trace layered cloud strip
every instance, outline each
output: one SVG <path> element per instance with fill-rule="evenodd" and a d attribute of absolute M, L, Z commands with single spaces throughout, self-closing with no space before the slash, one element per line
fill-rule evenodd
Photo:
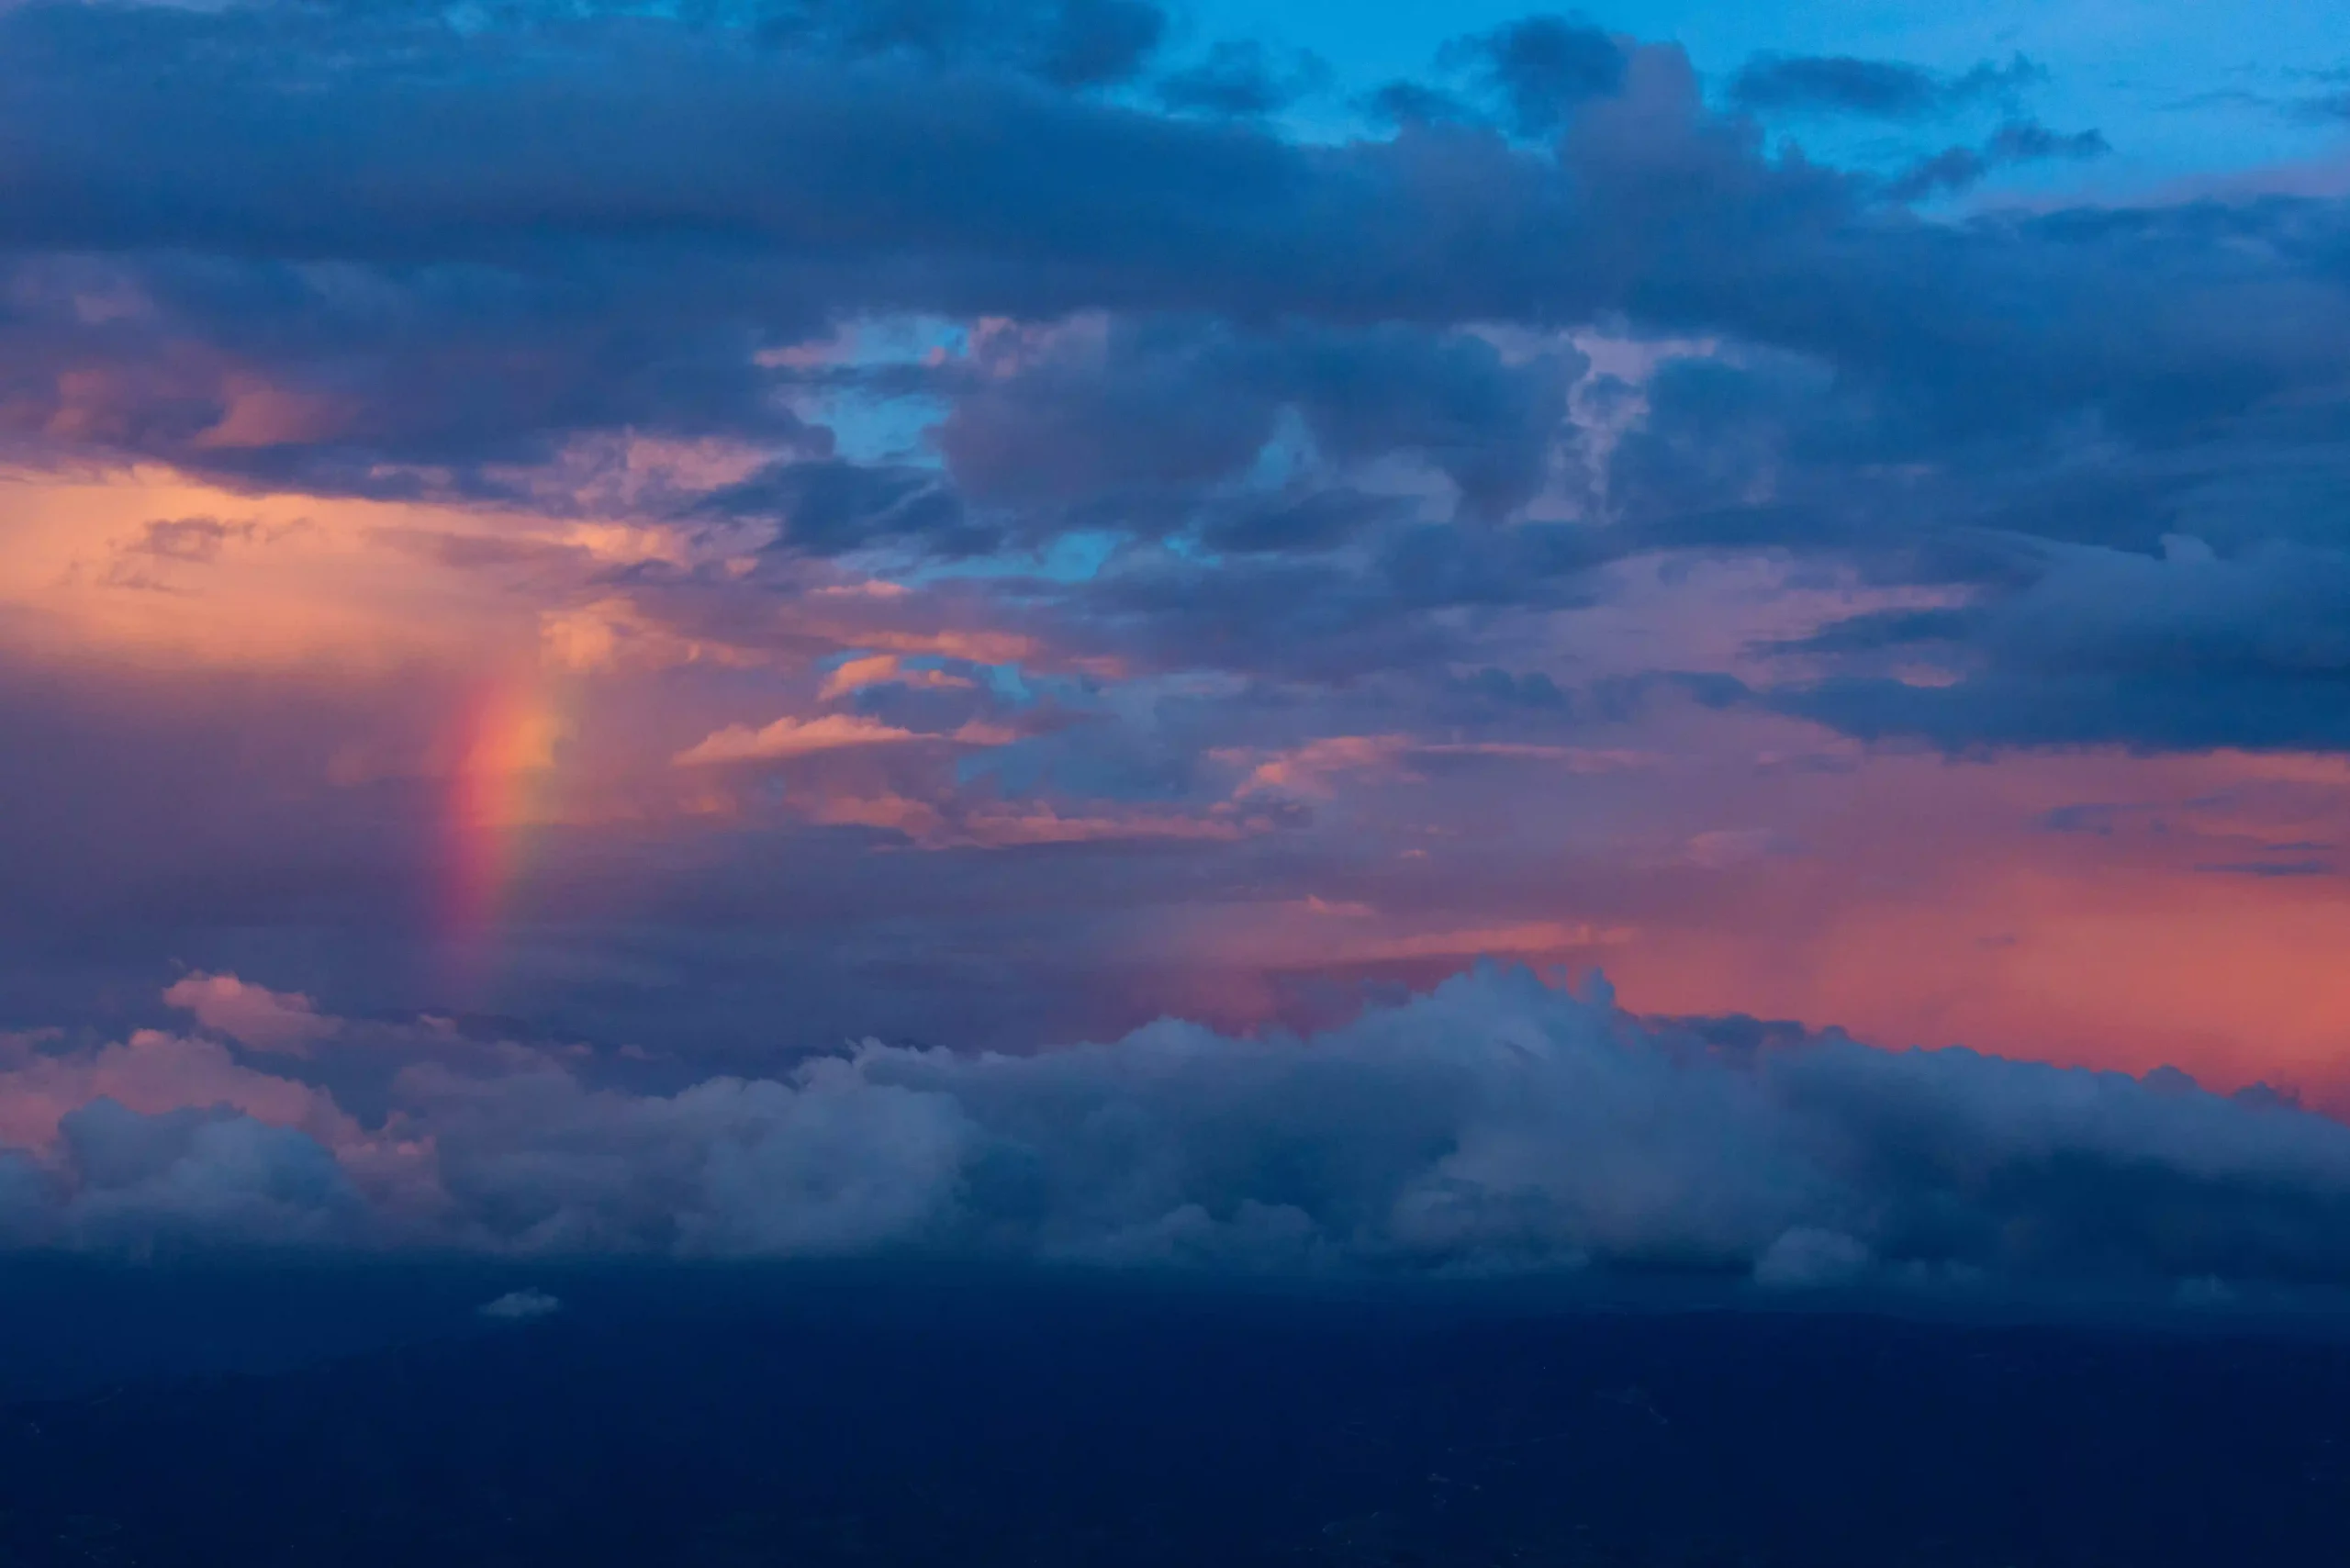
<path fill-rule="evenodd" d="M 0 11 L 0 1025 L 67 1032 L 25 1059 L 26 1225 L 73 1236 L 173 1172 L 248 1170 L 293 1230 L 727 1249 L 1027 1226 L 1009 1249 L 1209 1246 L 1244 1221 L 1345 1256 L 1606 1253 L 1617 1234 L 1561 1189 L 1513 1240 L 1404 1111 L 1449 1070 L 1371 1043 L 1470 1002 L 1419 1003 L 1331 1038 L 1398 1141 L 1336 1210 L 1232 1177 L 1192 1177 L 1083 1224 L 1056 1193 L 1082 1162 L 1017 1104 L 1122 1103 L 1084 1054 L 1031 1068 L 911 1051 L 1026 1052 L 1187 1016 L 1206 1074 L 1279 1078 L 1250 1030 L 1332 1026 L 1493 958 L 1606 971 L 1642 1014 L 1786 1016 L 1862 1036 L 2343 1095 L 2350 673 L 2350 218 L 2333 62 L 2290 61 L 2217 109 L 2297 138 L 2294 162 L 2170 178 L 2011 47 L 1924 60 L 1759 49 L 1720 58 L 1562 16 L 1476 24 L 1402 78 L 1358 79 L 1293 40 L 1233 38 L 1143 0 L 789 1 L 704 6 L 33 3 Z M 105 1090 L 149 1046 L 188 1072 L 246 1073 L 219 1043 L 314 1061 L 350 1028 L 185 973 L 257 975 L 365 1018 L 450 1017 L 459 1036 L 637 1047 L 708 1083 L 605 1104 L 544 1063 L 435 1101 L 420 1043 L 393 1120 L 272 1076 L 240 1122 Z M 1799 1131 L 1815 1085 L 1882 1064 L 1828 1045 L 1671 1101 L 1750 1143 L 1783 1196 L 1735 1216 L 1626 1222 L 1625 1241 L 1753 1266 L 1791 1233 L 1816 1257 L 1962 1257 L 1882 1209 L 1869 1130 L 1834 1155 Z M 610 1114 L 632 1143 L 609 1195 L 466 1194 L 466 1127 L 525 1164 Z M 790 1186 L 795 1159 L 831 1197 L 768 1215 L 729 1208 L 709 1170 Z M 2014 1070 L 1897 1057 L 1964 1097 Z M 890 1047 L 791 1079 L 798 1055 L 870 1036 Z M 1033 1222 L 969 1196 L 1000 1178 L 1032 1193 Z M 824 1162 L 870 1137 L 893 1153 L 867 1175 Z M 1042 1163 L 1020 1176 L 982 1152 L 1024 1140 Z"/>
<path fill-rule="evenodd" d="M 163 1254 L 193 1247 L 412 1248 L 530 1256 L 944 1257 L 1317 1275 L 1528 1274 L 1667 1268 L 1747 1278 L 1767 1289 L 1874 1284 L 1949 1291 L 2036 1282 L 2183 1286 L 2193 1293 L 2350 1282 L 2350 1129 L 2264 1092 L 2220 1098 L 2173 1070 L 2140 1079 L 1951 1051 L 1891 1053 L 1794 1028 L 1652 1021 L 1619 1011 L 1602 987 L 1569 990 L 1490 966 L 1315 1037 L 1238 1037 L 1165 1021 L 1116 1042 L 1012 1056 L 866 1045 L 770 1078 L 711 1077 L 666 1092 L 626 1085 L 627 1058 L 465 1036 L 445 1020 L 355 1024 L 229 976 L 190 976 L 172 988 L 184 1027 L 92 1047 L 17 1040 L 0 1075 L 8 1118 L 0 1221 L 13 1243 Z"/>

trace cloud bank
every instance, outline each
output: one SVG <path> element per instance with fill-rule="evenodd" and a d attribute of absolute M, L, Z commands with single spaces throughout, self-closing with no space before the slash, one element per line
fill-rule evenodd
<path fill-rule="evenodd" d="M 1443 1275 L 1664 1269 L 1737 1274 L 1774 1289 L 1877 1281 L 1950 1285 L 1985 1279 L 2350 1282 L 2350 1128 L 2261 1093 L 2217 1097 L 2170 1070 L 2138 1079 L 1945 1050 L 1890 1052 L 1785 1026 L 1648 1020 L 1618 1010 L 1601 982 L 1574 991 L 1491 966 L 1317 1036 L 1239 1037 L 1166 1020 L 1115 1042 L 1016 1056 L 867 1045 L 771 1078 L 713 1077 L 665 1093 L 623 1088 L 593 1052 L 466 1039 L 441 1025 L 332 1023 L 299 1082 L 238 1063 L 211 1037 L 151 1035 L 95 1051 L 18 1041 L 0 1093 L 92 1096 L 14 1136 L 0 1191 L 0 1222 L 14 1245 L 148 1252 L 244 1246 L 721 1258 L 929 1256 L 1259 1272 Z M 378 1112 L 364 1125 L 336 1104 L 330 1079 Z"/>

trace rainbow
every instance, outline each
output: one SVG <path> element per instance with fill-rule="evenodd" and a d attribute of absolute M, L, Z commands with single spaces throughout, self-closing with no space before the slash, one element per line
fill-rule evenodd
<path fill-rule="evenodd" d="M 522 677 L 504 677 L 482 683 L 471 692 L 459 711 L 444 805 L 444 865 L 437 922 L 443 943 L 466 979 L 479 979 L 513 888 L 521 874 L 531 825 L 544 819 L 559 745 L 570 728 L 557 692 L 534 670 Z"/>

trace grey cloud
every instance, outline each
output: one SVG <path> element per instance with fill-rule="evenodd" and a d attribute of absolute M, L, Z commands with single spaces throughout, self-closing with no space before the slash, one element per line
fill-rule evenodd
<path fill-rule="evenodd" d="M 1803 638 L 1767 644 L 1769 651 L 1819 655 L 1852 655 L 1910 648 L 1919 644 L 1963 640 L 1978 629 L 1985 619 L 1982 611 L 1974 609 L 1944 608 L 1875 611 L 1839 620 Z"/>
<path fill-rule="evenodd" d="M 1627 48 L 1614 37 L 1580 18 L 1546 15 L 1530 17 L 1447 46 L 1445 62 L 1457 69 L 1468 68 L 1502 104 L 1507 124 L 1516 134 L 1532 137 L 1554 133 L 1580 104 L 1617 92 L 1624 83 L 1628 64 Z"/>
<path fill-rule="evenodd" d="M 966 393 L 939 431 L 939 443 L 957 481 L 980 500 L 1071 502 L 1093 496 L 1211 485 L 1240 476 L 1274 437 L 1281 410 L 1296 410 L 1324 457 L 1355 465 L 1398 453 L 1416 454 L 1450 478 L 1472 516 L 1503 515 L 1536 492 L 1566 413 L 1567 392 L 1586 364 L 1572 348 L 1511 364 L 1483 338 L 1394 325 L 1356 330 L 1293 325 L 1253 335 L 1192 319 L 1116 319 L 1098 342 L 1087 333 L 1037 364 Z"/>
<path fill-rule="evenodd" d="M 1370 495 L 1345 487 L 1295 487 L 1274 495 L 1247 497 L 1225 507 L 1212 509 L 1201 531 L 1203 543 L 1215 551 L 1248 554 L 1296 552 L 1312 553 L 1342 544 L 1410 510 L 1396 498 Z"/>
<path fill-rule="evenodd" d="M 364 1238 L 366 1216 L 363 1202 L 330 1152 L 305 1132 L 268 1126 L 231 1111 L 190 1109 L 143 1116 L 103 1097 L 67 1114 L 61 1126 L 61 1159 L 36 1204 L 6 1215 L 20 1238 L 35 1242 L 130 1252 L 244 1246 L 349 1245 Z"/>
<path fill-rule="evenodd" d="M 1885 185 L 1770 151 L 1751 118 L 1711 111 L 1684 55 L 1549 17 L 1480 36 L 1453 55 L 1475 90 L 1508 100 L 1509 134 L 1426 99 L 1387 137 L 1301 143 L 1264 123 L 1168 116 L 1067 83 L 1152 80 L 1147 39 L 1064 69 L 1040 39 L 1149 31 L 1121 6 L 794 7 L 752 22 L 528 17 L 464 38 L 424 12 L 19 7 L 0 16 L 0 223 L 13 239 L 0 342 L 0 415 L 18 444 L 166 461 L 235 487 L 516 500 L 514 475 L 587 431 L 731 438 L 776 455 L 748 484 L 663 501 L 663 516 L 778 519 L 783 559 L 881 546 L 954 556 L 1075 528 L 1199 543 L 1221 561 L 1172 562 L 1146 549 L 1090 583 L 970 589 L 989 612 L 1106 655 L 1324 676 L 1439 655 L 1486 664 L 1469 610 L 1580 602 L 1589 567 L 1641 550 L 1796 552 L 1854 561 L 1875 581 L 1967 582 L 1996 597 L 2038 579 L 2003 534 L 2142 548 L 2188 527 L 2237 555 L 2268 540 L 2335 547 L 2350 431 L 2338 383 L 2350 336 L 2343 204 L 2284 197 L 1925 219 L 1885 200 Z M 932 399 L 939 459 L 856 463 L 784 403 L 822 378 L 773 362 L 845 320 L 911 311 L 1101 323 L 1101 353 L 868 376 L 858 395 Z M 1633 338 L 1705 341 L 1611 396 L 1623 429 L 1587 475 L 1567 405 L 1586 367 L 1574 351 L 1506 355 L 1469 325 L 1501 323 L 1526 342 L 1600 322 Z M 1926 696 L 1861 682 L 1802 698 L 1863 729 L 1999 734 L 1976 683 Z M 2110 697 L 2109 731 L 2134 741 L 2229 729 L 2216 675 L 2168 716 L 2154 685 L 2083 669 L 2042 689 Z M 631 580 L 659 609 L 770 635 L 789 560 L 739 583 Z M 1460 507 L 1370 500 L 1368 470 L 1400 453 L 1446 477 Z M 2017 119 L 1970 158 L 2084 155 L 2094 144 Z M 2003 102 L 2031 73 L 2011 63 L 1929 84 L 1945 101 Z M 1554 478 L 1604 526 L 1516 523 Z M 1841 65 L 1821 78 L 1897 101 L 1908 78 Z M 1319 466 L 1267 477 L 1259 464 L 1296 429 Z M 238 428 L 238 399 L 257 384 L 277 399 Z M 2038 658 L 1989 646 L 1991 673 Z M 2012 733 L 2063 734 L 2055 713 Z"/>
<path fill-rule="evenodd" d="M 2165 556 L 2081 547 L 2051 550 L 2034 581 L 1966 613 L 1974 666 L 1958 684 L 1929 689 L 1864 678 L 1838 678 L 1785 698 L 1785 706 L 1865 735 L 1913 734 L 1943 745 L 2117 744 L 2161 750 L 2214 746 L 2336 748 L 2350 744 L 2342 699 L 2350 687 L 2350 558 L 2338 551 L 2277 545 L 2223 559 L 2195 540 L 2174 540 Z M 1939 636 L 1951 627 L 1937 618 L 1905 629 Z M 1902 627 L 1863 622 L 1881 644 Z M 1848 637 L 1833 625 L 1822 634 L 1831 648 Z"/>
<path fill-rule="evenodd" d="M 726 516 L 771 518 L 780 524 L 777 548 L 821 555 L 900 542 L 912 542 L 941 554 L 968 554 L 990 548 L 1000 535 L 971 519 L 958 496 L 933 471 L 903 465 L 860 465 L 828 459 L 776 464 L 743 481 L 716 489 L 698 503 L 697 510 Z"/>
<path fill-rule="evenodd" d="M 1617 309 L 1658 327 L 1719 330 L 1807 355 L 1864 393 L 1847 416 L 1946 449 L 1959 419 L 2046 423 L 2124 398 L 2259 399 L 2313 375 L 2275 341 L 2180 325 L 2294 308 L 2310 366 L 2331 357 L 2320 207 L 2234 215 L 2247 250 L 2203 213 L 2081 215 L 1952 232 L 1866 215 L 1862 182 L 1764 154 L 1751 129 L 1709 117 L 1676 50 L 1629 49 L 1619 81 L 1586 98 L 1553 151 L 1514 150 L 1476 127 L 1417 124 L 1388 140 L 1310 148 L 1257 130 L 1169 121 L 980 74 L 923 81 L 901 62 L 815 71 L 803 57 L 745 58 L 709 39 L 587 32 L 544 59 L 519 87 L 498 76 L 504 43 L 435 44 L 437 68 L 399 75 L 358 65 L 346 94 L 297 94 L 299 53 L 239 61 L 193 138 L 143 98 L 114 106 L 100 66 L 211 23 L 79 20 L 76 43 L 27 48 L 18 170 L 0 199 L 27 241 L 115 249 L 126 283 L 156 291 L 170 331 L 193 330 L 331 411 L 334 429 L 243 452 L 195 444 L 226 410 L 218 373 L 183 388 L 145 385 L 162 330 L 74 325 L 66 295 L 20 355 L 23 407 L 51 426 L 54 373 L 106 368 L 122 384 L 121 409 L 91 437 L 263 482 L 397 487 L 412 464 L 531 456 L 562 431 L 621 425 L 796 441 L 748 355 L 841 309 L 1204 311 L 1227 321 L 1518 319 L 1565 324 Z M 1523 490 L 1524 458 L 1488 470 L 1483 455 L 1523 438 L 1505 426 L 1481 432 L 1456 476 L 1502 499 Z M 1436 384 L 1401 362 L 1365 368 L 1396 388 Z M 1148 357 L 1129 365 L 1138 414 L 1162 365 Z M 10 14 L 34 44 L 61 27 L 44 12 Z M 2049 301 L 2028 326 L 2002 303 L 2022 293 Z M 386 141 L 370 126 L 453 127 Z M 536 167 L 527 148 L 563 149 L 561 167 Z M 1416 413 L 1483 421 L 1486 409 Z M 1226 442 L 1246 442 L 1245 401 Z"/>
<path fill-rule="evenodd" d="M 1212 564 L 1164 552 L 1138 552 L 1074 595 L 1068 632 L 1160 667 L 1221 669 L 1347 685 L 1380 674 L 1423 671 L 1473 655 L 1480 617 L 1536 608 L 1572 609 L 1595 601 L 1591 569 L 1615 557 L 1613 543 L 1588 525 L 1524 522 L 1498 529 L 1406 522 L 1359 539 L 1351 549 L 1326 559 L 1271 552 L 1238 554 Z"/>
<path fill-rule="evenodd" d="M 2000 168 L 2056 160 L 2089 160 L 2109 154 L 2112 149 L 2101 132 L 2095 129 L 2060 134 L 2033 120 L 2012 120 L 1999 127 L 1979 148 L 1953 147 L 1919 162 L 1888 184 L 1887 192 L 1894 199 L 1908 201 L 1965 189 Z"/>
<path fill-rule="evenodd" d="M 1391 126 L 1428 125 L 1450 122 L 1472 122 L 1479 118 L 1472 106 L 1452 93 L 1418 82 L 1397 80 L 1383 84 L 1362 97 L 1359 106 L 1373 122 Z"/>

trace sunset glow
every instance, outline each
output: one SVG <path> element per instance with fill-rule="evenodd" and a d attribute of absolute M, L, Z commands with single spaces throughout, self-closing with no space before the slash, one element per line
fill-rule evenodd
<path fill-rule="evenodd" d="M 274 1128 L 333 1105 L 332 1149 L 539 1148 L 488 1103 L 579 1062 L 583 1096 L 787 1079 L 858 1042 L 1027 1058 L 1184 1020 L 1228 1043 L 1391 1025 L 1450 982 L 1470 1014 L 1874 1048 L 2192 1079 L 2350 1116 L 2350 563 L 2344 117 L 2318 23 L 2278 11 L 2275 60 L 2203 79 L 2213 39 L 2180 8 L 1996 17 L 1636 6 L 1593 17 L 1367 13 L 1360 29 L 1113 0 L 464 17 L 39 2 L 0 9 L 0 203 L 18 241 L 0 262 L 1 1030 L 26 1052 L 17 1137 L 55 1181 L 74 1093 L 155 1114 L 221 1103 Z M 968 1108 L 904 1146 L 947 1148 Z"/>

